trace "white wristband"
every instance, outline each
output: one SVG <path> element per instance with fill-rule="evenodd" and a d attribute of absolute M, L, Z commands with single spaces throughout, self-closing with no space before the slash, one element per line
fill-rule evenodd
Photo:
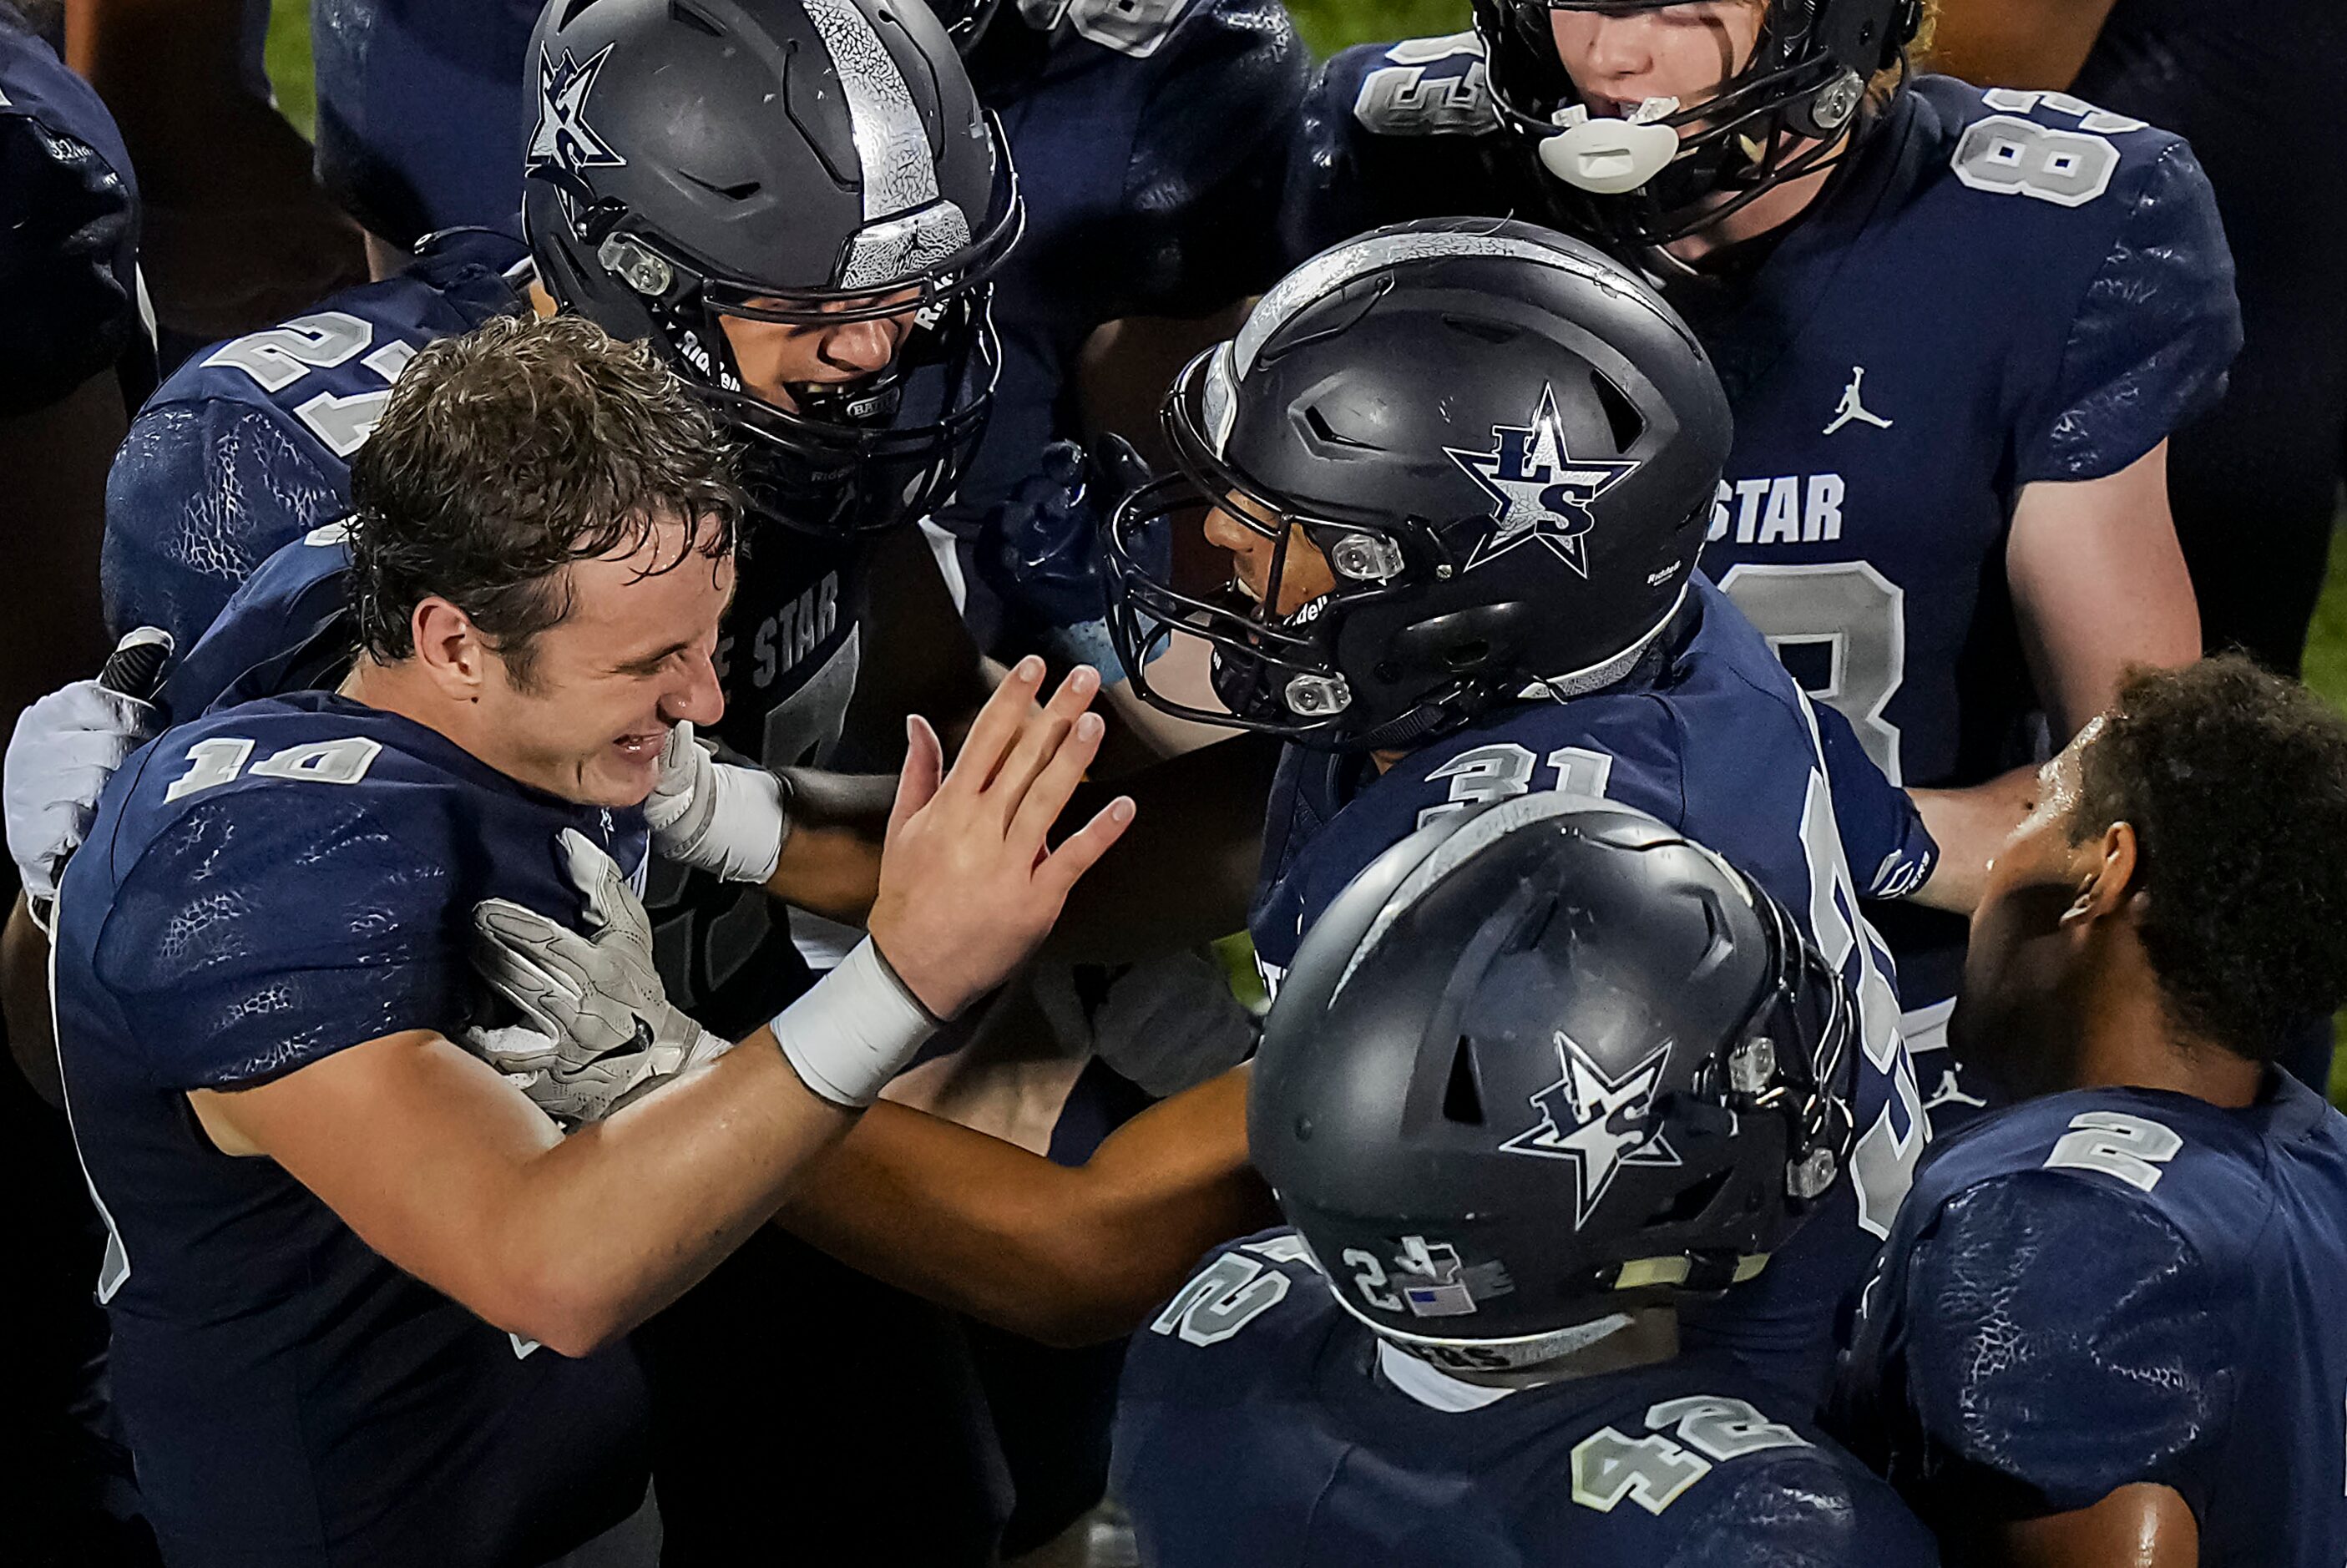
<path fill-rule="evenodd" d="M 859 1109 L 869 1105 L 939 1025 L 887 968 L 868 937 L 853 948 L 840 963 L 771 1021 L 770 1026 L 785 1058 L 812 1092 L 835 1103 Z"/>

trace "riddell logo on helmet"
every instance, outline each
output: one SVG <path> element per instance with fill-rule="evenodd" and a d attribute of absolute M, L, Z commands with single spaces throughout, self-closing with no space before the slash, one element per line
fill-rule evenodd
<path fill-rule="evenodd" d="M 1500 528 L 1475 548 L 1467 564 L 1470 569 L 1529 541 L 1539 540 L 1583 579 L 1589 576 L 1585 536 L 1595 526 L 1590 505 L 1641 466 L 1635 460 L 1577 458 L 1565 446 L 1553 387 L 1546 383 L 1526 425 L 1493 425 L 1495 450 L 1478 453 L 1446 447 L 1445 451 L 1490 498 Z"/>

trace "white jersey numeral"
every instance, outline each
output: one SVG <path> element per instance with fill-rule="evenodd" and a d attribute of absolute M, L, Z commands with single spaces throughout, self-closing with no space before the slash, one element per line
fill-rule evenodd
<path fill-rule="evenodd" d="M 241 369 L 270 394 L 283 392 L 314 370 L 338 367 L 357 356 L 374 341 L 374 327 L 363 319 L 342 312 L 321 312 L 227 343 L 206 358 L 205 364 Z M 417 351 L 404 340 L 394 340 L 375 348 L 359 362 L 384 380 L 384 388 L 348 395 L 322 391 L 294 407 L 294 414 L 337 456 L 347 459 L 363 445 L 380 418 L 394 382 Z"/>
<path fill-rule="evenodd" d="M 1449 781 L 1449 800 L 1420 810 L 1416 822 L 1420 829 L 1450 814 L 1529 793 L 1535 769 L 1534 753 L 1518 743 L 1503 742 L 1471 748 L 1446 761 L 1428 774 L 1429 781 Z M 1557 774 L 1553 787 L 1560 792 L 1604 798 L 1614 761 L 1612 755 L 1583 747 L 1565 746 L 1552 750 L 1542 761 Z"/>
<path fill-rule="evenodd" d="M 1611 1427 L 1602 1428 L 1577 1444 L 1572 1452 L 1573 1501 L 1598 1512 L 1610 1512 L 1625 1500 L 1657 1516 L 1717 1465 L 1768 1450 L 1814 1446 L 1788 1427 L 1770 1421 L 1749 1402 L 1724 1396 L 1696 1395 L 1655 1403 L 1645 1415 L 1650 1433 L 1634 1439 Z M 1659 1434 L 1676 1428 L 1678 1442 Z"/>
<path fill-rule="evenodd" d="M 2089 1170 L 2110 1175 L 2148 1194 L 2164 1174 L 2161 1168 L 2181 1150 L 2183 1140 L 2164 1123 L 2114 1111 L 2088 1111 L 2073 1117 L 2069 1132 L 2057 1141 L 2043 1168 Z"/>
<path fill-rule="evenodd" d="M 242 737 L 215 737 L 196 743 L 186 753 L 191 766 L 165 789 L 166 803 L 231 782 L 249 771 L 251 776 L 342 785 L 354 784 L 362 781 L 383 747 L 376 742 L 358 736 L 301 743 L 282 749 L 245 769 L 255 743 Z"/>
<path fill-rule="evenodd" d="M 1813 565 L 1737 565 L 1720 581 L 1719 586 L 1782 659 L 1788 648 L 1823 645 L 1829 657 L 1825 683 L 1807 690 L 1844 714 L 1872 760 L 1893 784 L 1902 784 L 1900 730 L 1883 716 L 1903 682 L 1904 636 L 1903 590 L 1864 560 Z"/>
<path fill-rule="evenodd" d="M 1184 1342 L 1203 1347 L 1225 1342 L 1284 1298 L 1292 1284 L 1286 1273 L 1266 1267 L 1265 1263 L 1236 1252 L 1221 1255 L 1191 1279 L 1151 1324 L 1153 1333 L 1177 1335 Z"/>

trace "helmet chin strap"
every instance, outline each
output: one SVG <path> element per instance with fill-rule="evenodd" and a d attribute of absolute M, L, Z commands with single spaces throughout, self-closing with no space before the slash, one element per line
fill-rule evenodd
<path fill-rule="evenodd" d="M 1626 118 L 1592 118 L 1584 106 L 1575 105 L 1559 112 L 1560 132 L 1540 142 L 1537 151 L 1543 167 L 1564 182 L 1587 192 L 1603 195 L 1624 194 L 1642 187 L 1673 160 L 1680 149 L 1679 134 L 1672 125 L 1658 123 L 1679 108 L 1678 100 L 1668 97 L 1648 98 Z"/>

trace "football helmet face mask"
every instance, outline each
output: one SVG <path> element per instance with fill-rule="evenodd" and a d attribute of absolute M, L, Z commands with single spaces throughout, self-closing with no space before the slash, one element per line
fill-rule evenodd
<path fill-rule="evenodd" d="M 1664 244 L 1720 221 L 1772 189 L 1833 166 L 1855 147 L 1870 118 L 1864 110 L 1869 85 L 1879 72 L 1905 66 L 1905 50 L 1922 26 L 1927 0 L 1768 0 L 1755 47 L 1746 62 L 1701 101 L 1653 98 L 1619 118 L 1593 108 L 1561 60 L 1549 17 L 1558 11 L 1618 15 L 1713 3 L 1717 0 L 1473 0 L 1473 26 L 1485 48 L 1487 79 L 1499 118 L 1522 146 L 1559 222 L 1624 248 Z"/>
<path fill-rule="evenodd" d="M 1163 411 L 1177 471 L 1135 493 L 1109 523 L 1112 637 L 1139 692 L 1156 706 L 1194 720 L 1265 731 L 1316 748 L 1364 749 L 1411 744 L 1520 695 L 1567 696 L 1620 680 L 1669 623 L 1694 570 L 1732 428 L 1717 378 L 1689 330 L 1635 274 L 1584 245 L 1527 224 L 1478 218 L 1402 224 L 1348 241 L 1304 264 L 1264 295 L 1235 338 L 1192 361 Z M 1204 588 L 1163 567 L 1164 532 L 1214 511 L 1218 528 L 1247 528 L 1265 541 L 1246 584 Z M 1187 704 L 1151 683 L 1145 665 L 1181 636 L 1209 644 L 1220 711 Z M 1306 548 L 1317 551 L 1329 589 L 1296 604 Z"/>
<path fill-rule="evenodd" d="M 530 146 L 523 218 L 542 279 L 558 300 L 620 335 L 647 341 L 724 415 L 744 446 L 746 484 L 759 514 L 807 532 L 848 536 L 886 529 L 920 517 L 948 497 L 986 426 L 999 354 L 989 315 L 990 278 L 1020 234 L 1024 212 L 999 125 L 981 108 L 942 26 L 927 9 L 855 0 L 559 0 L 542 15 L 534 45 L 540 115 Z M 728 320 L 825 332 L 870 321 L 902 321 L 902 334 L 886 367 L 857 377 L 792 383 L 781 402 L 745 384 Z"/>
<path fill-rule="evenodd" d="M 1757 1273 L 1831 1190 L 1850 1157 L 1857 1037 L 1850 991 L 1782 908 L 1716 856 L 1643 813 L 1550 791 L 1441 820 L 1387 853 L 1338 897 L 1307 935 L 1268 1018 L 1249 1096 L 1250 1153 L 1347 1310 L 1402 1348 L 1451 1368 L 1497 1370 L 1532 1366 L 1577 1348 L 1636 1308 L 1721 1290 Z"/>

